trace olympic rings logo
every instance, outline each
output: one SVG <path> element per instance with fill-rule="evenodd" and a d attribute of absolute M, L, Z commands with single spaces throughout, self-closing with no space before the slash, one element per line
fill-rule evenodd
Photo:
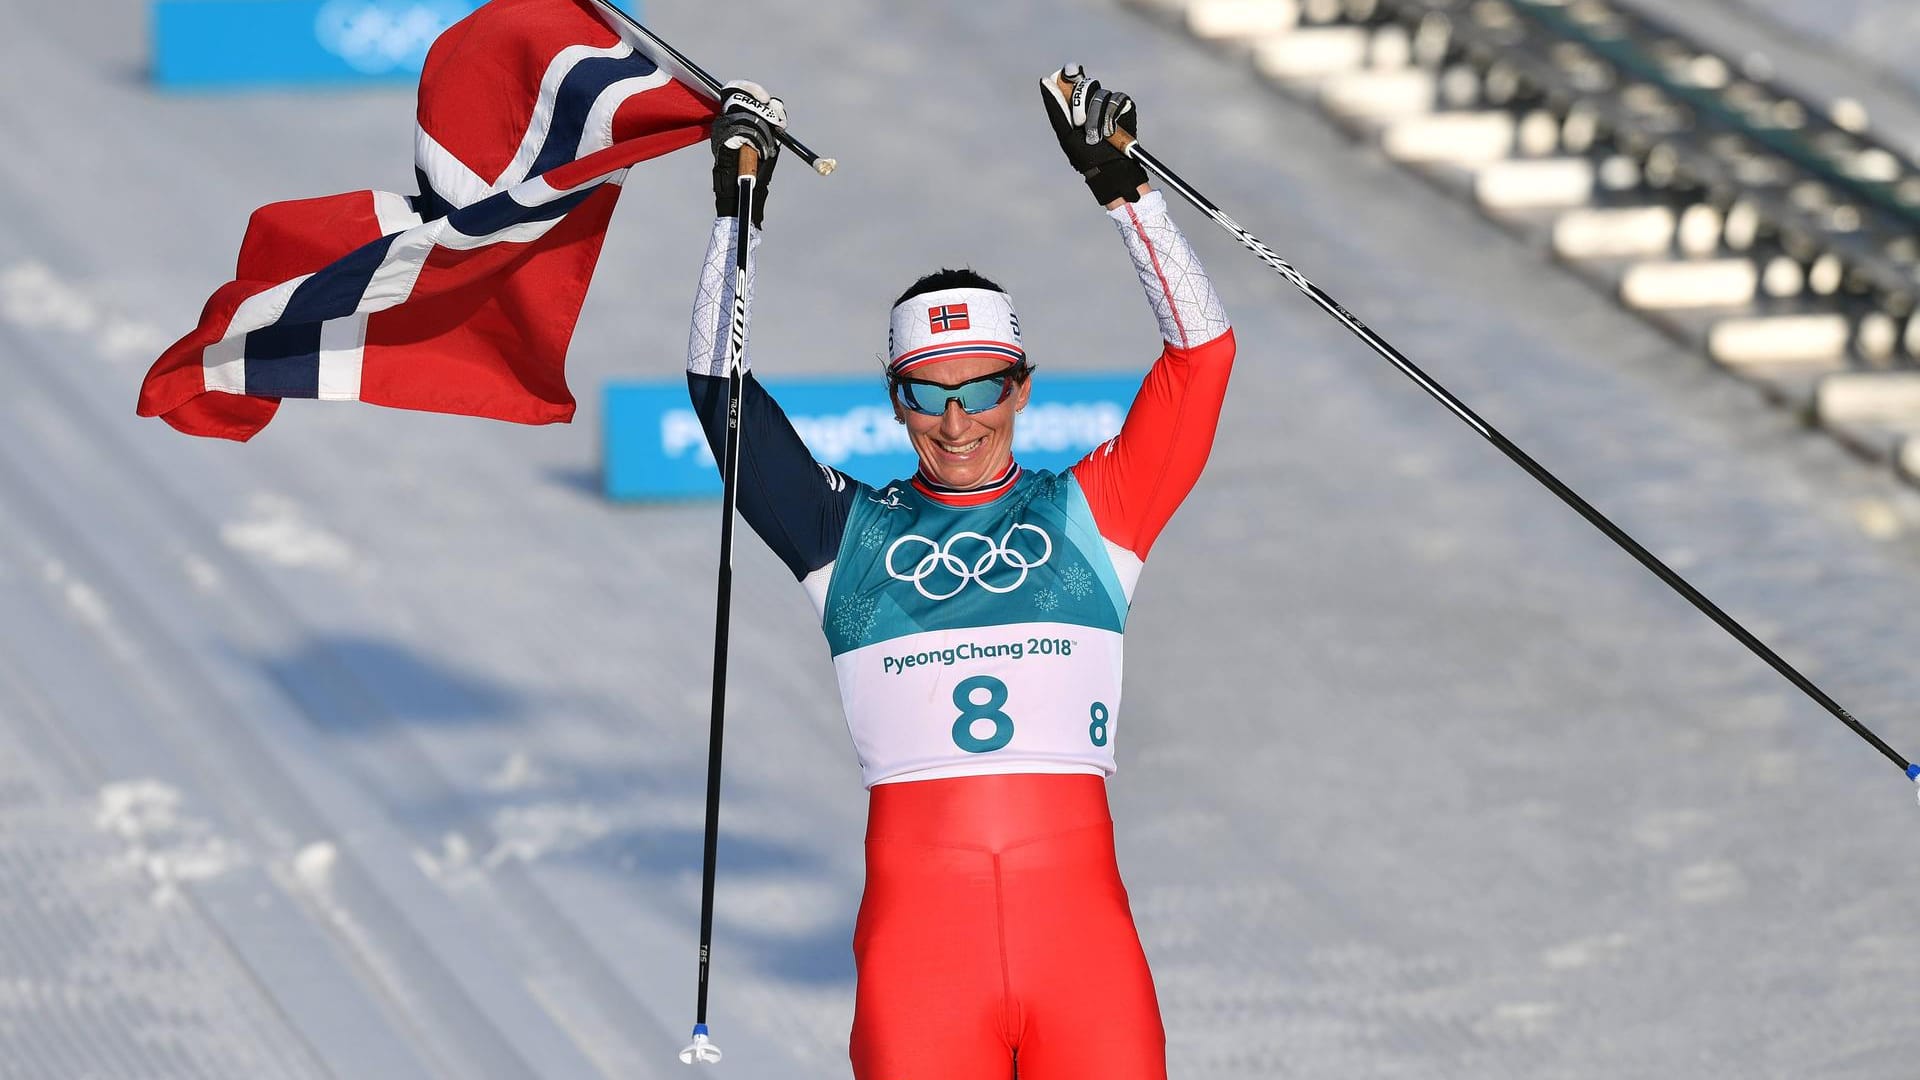
<path fill-rule="evenodd" d="M 374 75 L 406 70 L 419 71 L 430 46 L 447 27 L 469 13 L 475 5 L 451 0 L 330 0 L 321 7 L 314 20 L 318 43 L 359 72 Z"/>
<path fill-rule="evenodd" d="M 1011 593 L 1026 582 L 1029 571 L 1047 563 L 1054 549 L 1049 534 L 1038 526 L 1016 522 L 998 542 L 986 534 L 968 531 L 957 532 L 941 543 L 913 534 L 900 537 L 888 547 L 885 557 L 886 570 L 893 579 L 913 584 L 916 590 L 929 600 L 940 601 L 956 596 L 971 583 L 977 583 L 988 592 L 996 594 Z M 1036 534 L 1044 547 L 1036 559 L 1013 547 L 1015 535 L 1023 530 Z M 898 549 L 908 544 L 924 545 L 927 551 L 905 572 L 895 564 Z M 955 583 L 950 590 L 937 592 L 928 587 L 928 580 L 936 575 L 953 578 Z M 1002 574 L 1000 583 L 988 580 L 989 575 L 1004 567 L 1018 572 L 1009 582 Z M 981 550 L 969 561 L 959 552 L 977 544 Z"/>

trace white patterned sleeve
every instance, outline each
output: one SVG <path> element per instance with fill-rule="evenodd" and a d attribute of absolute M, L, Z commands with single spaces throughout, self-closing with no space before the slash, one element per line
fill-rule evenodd
<path fill-rule="evenodd" d="M 726 377 L 726 350 L 734 300 L 734 258 L 737 220 L 727 215 L 715 219 L 693 309 L 688 350 L 688 369 L 689 373 Z M 749 238 L 747 300 L 750 311 L 754 293 L 755 271 L 755 253 L 761 241 L 761 231 L 754 229 Z M 750 369 L 749 349 L 743 349 L 741 360 L 742 371 Z"/>
<path fill-rule="evenodd" d="M 1219 338 L 1231 328 L 1220 301 L 1194 249 L 1169 214 L 1164 195 L 1157 190 L 1106 212 L 1116 225 L 1132 259 L 1165 341 L 1174 348 L 1191 349 Z"/>

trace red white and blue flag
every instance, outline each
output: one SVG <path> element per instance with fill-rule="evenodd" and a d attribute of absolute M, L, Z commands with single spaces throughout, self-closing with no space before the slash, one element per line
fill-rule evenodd
<path fill-rule="evenodd" d="M 592 0 L 493 0 L 444 32 L 428 54 L 419 87 L 416 141 L 417 197 L 370 191 L 271 204 L 254 212 L 241 247 L 235 279 L 211 297 L 196 329 L 160 356 L 143 383 L 137 410 L 189 434 L 247 440 L 269 422 L 283 397 L 363 401 L 398 408 L 464 414 L 532 424 L 569 421 L 576 407 L 563 373 L 566 353 L 627 167 L 704 139 L 716 107 L 703 88 L 657 57 Z"/>
<path fill-rule="evenodd" d="M 957 330 L 965 330 L 971 328 L 967 304 L 957 303 L 933 307 L 929 309 L 930 329 L 934 332 L 945 332 Z"/>

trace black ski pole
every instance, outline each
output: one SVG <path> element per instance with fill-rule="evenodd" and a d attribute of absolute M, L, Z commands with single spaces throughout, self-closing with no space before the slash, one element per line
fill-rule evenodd
<path fill-rule="evenodd" d="M 718 574 L 705 823 L 696 1014 L 691 1043 L 679 1053 L 683 1064 L 718 1063 L 722 1051 L 711 1042 L 707 1021 L 721 788 L 734 531 L 741 438 L 741 405 L 744 381 L 742 364 L 747 334 L 748 265 L 752 208 L 760 156 L 752 145 L 739 148 L 738 206 L 735 223 L 734 296 L 726 358 L 728 382 L 727 425 L 722 457 L 723 487 L 723 513 Z"/>
<path fill-rule="evenodd" d="M 1218 224 L 1275 271 L 1293 283 L 1313 301 L 1483 437 L 1721 627 L 1899 767 L 1912 780 L 1920 784 L 1920 766 L 1904 758 L 1798 670 L 1494 428 L 1311 281 L 1146 150 L 1138 141 L 1120 130 L 1109 140 Z"/>
<path fill-rule="evenodd" d="M 614 16 L 645 42 L 649 56 L 658 63 L 663 57 L 672 65 L 679 67 L 689 80 L 699 85 L 717 102 L 722 96 L 725 88 L 719 81 L 610 0 L 594 0 L 602 9 Z M 798 155 L 822 176 L 830 175 L 837 167 L 837 160 L 818 155 L 782 128 L 776 133 L 779 142 Z"/>

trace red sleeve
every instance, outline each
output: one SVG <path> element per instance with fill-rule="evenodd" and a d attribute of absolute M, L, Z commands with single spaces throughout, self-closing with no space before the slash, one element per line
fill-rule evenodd
<path fill-rule="evenodd" d="M 1235 339 L 1231 330 L 1203 344 L 1186 350 L 1169 344 L 1147 375 L 1118 436 L 1092 451 L 1070 470 L 1089 501 L 1101 536 L 1144 560 L 1158 535 L 1197 481 L 1209 456 L 1235 353 Z"/>

